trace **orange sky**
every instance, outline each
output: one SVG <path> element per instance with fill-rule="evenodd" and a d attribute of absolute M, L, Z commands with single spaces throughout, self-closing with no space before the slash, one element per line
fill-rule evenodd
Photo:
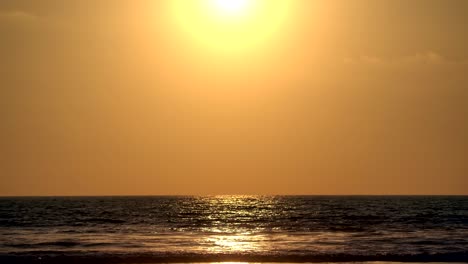
<path fill-rule="evenodd" d="M 0 6 L 0 195 L 129 195 L 174 194 L 468 194 L 468 27 L 468 1 L 462 0 L 279 0 L 262 2 L 246 16 L 230 18 L 194 7 L 200 0 L 185 0 L 191 4 L 180 4 L 181 0 L 66 0 L 1 0 Z"/>

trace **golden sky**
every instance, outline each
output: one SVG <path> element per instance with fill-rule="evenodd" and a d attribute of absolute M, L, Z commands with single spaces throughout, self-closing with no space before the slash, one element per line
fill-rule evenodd
<path fill-rule="evenodd" d="M 0 195 L 140 195 L 163 194 L 468 194 L 468 0 L 221 0 L 1 0 L 0 5 Z"/>

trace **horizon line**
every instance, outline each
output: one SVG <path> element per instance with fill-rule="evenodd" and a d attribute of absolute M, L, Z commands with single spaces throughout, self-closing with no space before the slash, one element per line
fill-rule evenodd
<path fill-rule="evenodd" d="M 91 197 L 104 197 L 102 198 L 111 197 L 197 197 L 230 196 L 273 196 L 296 197 L 302 197 L 307 196 L 314 197 L 336 197 L 340 196 L 357 197 L 378 197 L 376 196 L 385 197 L 405 197 L 412 196 L 416 197 L 431 196 L 468 196 L 468 194 L 152 194 L 144 195 L 146 194 L 138 195 L 117 194 L 115 195 L 0 195 L 0 198 L 65 198 L 84 197 L 82 198 Z"/>

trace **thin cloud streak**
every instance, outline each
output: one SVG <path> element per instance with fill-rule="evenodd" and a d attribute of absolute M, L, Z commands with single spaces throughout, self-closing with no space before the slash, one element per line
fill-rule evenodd
<path fill-rule="evenodd" d="M 0 11 L 0 23 L 3 22 L 32 22 L 36 21 L 38 17 L 35 15 L 27 12 L 21 11 Z"/>
<path fill-rule="evenodd" d="M 454 65 L 468 65 L 468 59 L 455 60 L 457 59 L 450 59 L 443 55 L 437 52 L 431 51 L 426 52 L 422 52 L 411 55 L 395 57 L 383 57 L 368 55 L 364 55 L 359 57 L 353 58 L 346 58 L 343 60 L 344 64 L 351 65 L 366 65 L 370 66 L 391 67 L 405 67 L 412 66 L 416 67 L 423 66 L 431 66 Z"/>

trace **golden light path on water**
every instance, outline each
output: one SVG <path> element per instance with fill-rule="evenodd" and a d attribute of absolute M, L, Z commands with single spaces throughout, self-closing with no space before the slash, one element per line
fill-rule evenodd
<path fill-rule="evenodd" d="M 211 254 L 225 254 L 242 255 L 251 253 L 256 254 L 260 253 L 267 254 L 278 250 L 278 246 L 287 248 L 291 244 L 307 240 L 309 244 L 304 248 L 305 244 L 301 249 L 305 249 L 320 251 L 333 249 L 336 246 L 332 243 L 341 243 L 345 241 L 348 235 L 340 232 L 316 232 L 312 235 L 305 233 L 297 233 L 293 236 L 289 234 L 282 233 L 273 235 L 279 227 L 269 226 L 262 226 L 264 219 L 273 219 L 278 217 L 278 214 L 285 216 L 285 208 L 280 205 L 281 201 L 272 196 L 250 196 L 246 195 L 226 196 L 210 196 L 197 198 L 195 207 L 204 208 L 208 208 L 207 214 L 203 216 L 204 220 L 210 222 L 210 226 L 201 229 L 203 233 L 197 235 L 196 241 L 198 245 L 196 251 Z M 286 212 L 286 217 L 294 217 Z M 325 241 L 329 243 L 320 243 Z"/>
<path fill-rule="evenodd" d="M 295 249 L 306 251 L 311 250 L 318 252 L 334 250 L 337 244 L 344 243 L 352 234 L 325 231 L 286 233 L 282 231 L 283 227 L 281 221 L 272 224 L 269 220 L 274 219 L 288 219 L 295 218 L 295 204 L 290 207 L 284 207 L 282 199 L 274 196 L 260 196 L 237 195 L 235 196 L 220 196 L 186 197 L 175 208 L 180 226 L 174 229 L 175 233 L 171 234 L 171 241 L 170 246 L 165 245 L 158 237 L 162 234 L 167 235 L 163 230 L 162 233 L 153 232 L 152 236 L 157 235 L 152 242 L 144 240 L 147 245 L 152 245 L 156 251 L 164 244 L 166 250 L 177 252 L 188 251 L 194 253 L 215 256 L 247 256 L 276 254 L 284 250 L 290 249 L 293 244 Z"/>
<path fill-rule="evenodd" d="M 260 245 L 258 241 L 254 241 L 259 238 L 250 237 L 247 235 L 239 235 L 227 236 L 221 235 L 223 236 L 214 236 L 207 239 L 207 241 L 215 245 L 215 247 L 210 248 L 210 253 L 234 252 L 239 252 L 254 251 L 259 249 Z"/>
<path fill-rule="evenodd" d="M 226 226 L 219 228 L 211 228 L 208 232 L 216 233 L 220 233 L 218 236 L 217 234 L 209 236 L 205 239 L 205 243 L 213 245 L 207 250 L 211 253 L 235 253 L 250 252 L 263 250 L 266 244 L 262 243 L 267 239 L 262 234 L 255 234 L 251 231 L 246 232 L 237 226 Z M 213 207 L 221 205 L 228 209 L 238 206 L 240 207 L 244 207 L 250 203 L 255 203 L 259 201 L 255 197 L 245 196 L 216 196 L 208 200 L 208 203 Z M 223 211 L 224 216 L 227 212 L 233 219 L 248 218 L 255 217 L 255 214 L 260 214 L 260 212 L 254 212 L 243 209 L 239 210 L 233 210 L 229 212 Z M 210 218 L 219 217 L 218 212 L 213 212 L 213 214 L 207 217 Z"/>

